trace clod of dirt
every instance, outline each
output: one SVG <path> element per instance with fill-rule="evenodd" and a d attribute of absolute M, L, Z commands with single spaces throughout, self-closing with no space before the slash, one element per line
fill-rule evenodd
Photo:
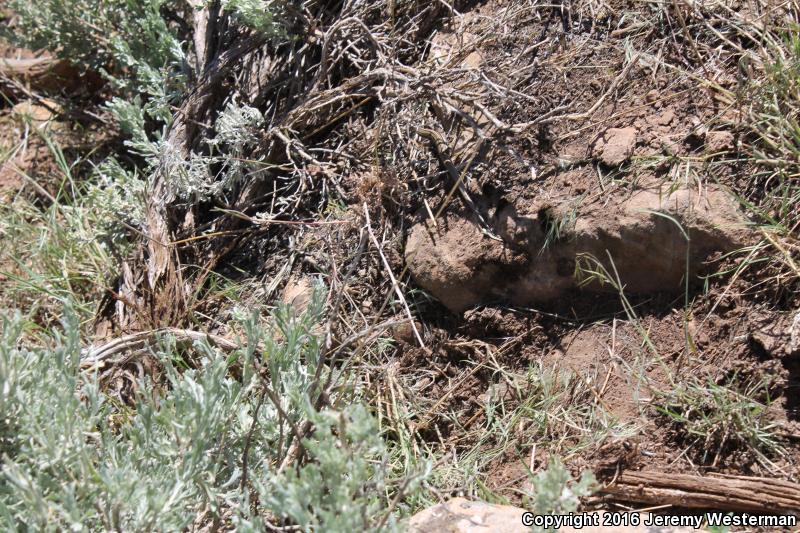
<path fill-rule="evenodd" d="M 501 308 L 484 307 L 466 311 L 464 317 L 465 329 L 476 337 L 487 336 L 516 337 L 533 331 L 538 327 L 527 318 L 523 318 L 516 313 Z"/>
<path fill-rule="evenodd" d="M 750 319 L 751 327 L 750 340 L 758 346 L 765 354 L 772 358 L 780 358 L 800 356 L 800 311 L 793 316 L 782 314 L 777 316 L 770 314 L 757 315 Z"/>
<path fill-rule="evenodd" d="M 523 525 L 522 516 L 526 511 L 517 507 L 469 501 L 463 498 L 454 498 L 446 502 L 426 509 L 413 516 L 409 521 L 408 533 L 483 533 L 488 532 L 527 533 L 531 527 Z M 572 533 L 579 531 L 585 533 L 668 533 L 687 533 L 694 530 L 688 528 L 663 527 L 655 526 L 613 526 L 615 527 L 586 525 L 579 529 L 569 525 L 562 525 L 558 531 Z M 597 518 L 601 525 L 603 522 L 603 512 L 599 512 Z M 644 523 L 644 517 L 639 521 Z"/>
<path fill-rule="evenodd" d="M 702 195 L 688 188 L 670 193 L 653 190 L 639 190 L 626 200 L 577 207 L 570 203 L 531 212 L 512 205 L 500 211 L 495 229 L 504 242 L 491 239 L 471 220 L 450 216 L 434 230 L 427 221 L 412 227 L 406 246 L 406 261 L 415 280 L 455 313 L 476 305 L 502 301 L 522 306 L 552 301 L 583 285 L 584 290 L 608 291 L 613 285 L 586 278 L 585 272 L 600 263 L 612 279 L 618 277 L 628 294 L 683 290 L 686 274 L 692 280 L 705 269 L 707 261 L 715 254 L 729 252 L 741 247 L 749 238 L 736 202 L 723 190 L 705 190 Z"/>
<path fill-rule="evenodd" d="M 632 154 L 637 141 L 637 130 L 631 126 L 624 128 L 611 128 L 606 131 L 596 149 L 596 154 L 604 165 L 611 167 L 615 167 L 625 162 Z"/>
<path fill-rule="evenodd" d="M 462 311 L 485 299 L 502 296 L 505 288 L 495 293 L 495 287 L 500 288 L 497 283 L 516 261 L 524 263 L 524 258 L 519 258 L 502 243 L 485 236 L 477 226 L 468 220 L 452 217 L 440 224 L 441 232 L 437 234 L 430 233 L 428 224 L 418 224 L 413 227 L 406 246 L 406 260 L 417 283 L 428 290 L 454 312 Z"/>
<path fill-rule="evenodd" d="M 731 132 L 725 131 L 711 131 L 706 134 L 705 145 L 705 151 L 709 153 L 718 153 L 731 151 L 734 147 L 734 136 Z"/>
<path fill-rule="evenodd" d="M 398 342 L 406 344 L 412 344 L 416 343 L 414 330 L 415 328 L 419 332 L 423 331 L 422 323 L 415 321 L 413 326 L 411 322 L 404 322 L 390 327 L 388 331 L 391 336 Z M 399 319 L 404 318 L 399 316 L 397 318 Z"/>

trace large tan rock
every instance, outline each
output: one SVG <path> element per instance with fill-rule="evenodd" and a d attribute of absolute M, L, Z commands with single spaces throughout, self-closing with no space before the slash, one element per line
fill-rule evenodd
<path fill-rule="evenodd" d="M 531 528 L 523 524 L 523 514 L 527 511 L 517 507 L 469 501 L 463 498 L 454 498 L 444 503 L 428 508 L 418 513 L 411 518 L 407 529 L 408 533 L 529 533 Z M 640 526 L 606 526 L 584 525 L 589 521 L 585 518 L 582 527 L 562 526 L 558 531 L 572 533 L 686 533 L 698 531 L 690 527 L 679 527 L 645 526 L 648 515 L 639 515 Z M 586 513 L 600 524 L 604 522 L 604 513 Z"/>
<path fill-rule="evenodd" d="M 514 264 L 524 265 L 525 258 L 515 254 L 502 243 L 487 237 L 472 222 L 458 218 L 453 218 L 440 223 L 438 232 L 430 232 L 428 224 L 419 224 L 413 227 L 406 246 L 406 259 L 416 281 L 438 298 L 449 308 L 455 311 L 461 311 L 487 298 L 502 297 L 505 287 L 498 283 L 507 271 L 513 269 Z"/>
<path fill-rule="evenodd" d="M 425 509 L 412 517 L 409 523 L 408 533 L 485 533 L 494 531 L 508 533 L 527 533 L 531 529 L 522 524 L 522 516 L 525 510 L 510 506 L 495 505 L 481 502 L 472 502 L 462 498 L 454 498 L 445 503 Z"/>
<path fill-rule="evenodd" d="M 716 254 L 731 252 L 747 243 L 749 234 L 735 200 L 722 190 L 681 189 L 673 192 L 641 190 L 626 199 L 604 205 L 575 206 L 569 204 L 527 211 L 519 206 L 509 206 L 498 214 L 495 229 L 504 242 L 491 239 L 472 221 L 454 217 L 447 218 L 435 229 L 426 222 L 412 227 L 406 246 L 406 261 L 415 280 L 454 312 L 460 312 L 476 305 L 504 301 L 517 305 L 529 305 L 551 301 L 580 286 L 585 290 L 604 291 L 613 289 L 596 281 L 584 286 L 576 277 L 576 266 L 589 266 L 589 257 L 596 258 L 613 277 L 619 276 L 627 294 L 683 290 L 687 274 L 690 280 L 707 270 L 707 261 Z"/>

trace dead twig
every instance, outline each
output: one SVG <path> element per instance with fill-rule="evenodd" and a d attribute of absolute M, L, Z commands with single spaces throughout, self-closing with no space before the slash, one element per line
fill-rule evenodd
<path fill-rule="evenodd" d="M 382 260 L 384 266 L 388 274 L 394 290 L 406 313 L 410 321 L 410 325 L 421 348 L 428 351 L 417 328 L 413 316 L 403 293 L 398 283 L 384 254 L 380 244 L 372 231 L 368 208 L 365 202 L 363 208 L 366 220 L 366 227 L 370 237 L 378 252 Z"/>
<path fill-rule="evenodd" d="M 220 336 L 187 329 L 169 328 L 161 328 L 153 330 L 144 331 L 114 339 L 100 346 L 83 349 L 81 356 L 81 368 L 86 369 L 117 363 L 114 359 L 117 355 L 127 352 L 135 354 L 143 352 L 156 343 L 159 337 L 168 336 L 174 337 L 177 342 L 207 342 L 211 345 L 227 351 L 232 351 L 238 348 L 238 344 Z M 130 360 L 130 355 L 124 359 Z"/>

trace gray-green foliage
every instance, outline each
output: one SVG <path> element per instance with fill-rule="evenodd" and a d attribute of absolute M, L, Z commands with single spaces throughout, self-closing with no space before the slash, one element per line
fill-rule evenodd
<path fill-rule="evenodd" d="M 94 179 L 87 189 L 86 195 L 82 200 L 86 205 L 91 207 L 96 218 L 96 231 L 104 233 L 116 241 L 120 239 L 125 229 L 121 222 L 129 225 L 138 226 L 142 224 L 144 219 L 145 189 L 144 181 L 139 178 L 135 171 L 126 170 L 114 157 L 109 157 L 96 167 L 94 174 Z"/>
<path fill-rule="evenodd" d="M 161 13 L 166 4 L 166 0 L 11 0 L 10 8 L 19 15 L 19 27 L 14 35 L 19 42 L 35 49 L 48 49 L 61 56 L 103 73 L 119 89 L 129 94 L 146 94 L 164 105 L 181 90 L 185 81 L 185 53 L 178 38 Z"/>
<path fill-rule="evenodd" d="M 374 420 L 362 405 L 355 404 L 340 412 L 328 411 L 312 414 L 316 430 L 312 438 L 304 440 L 304 447 L 316 461 L 296 469 L 288 469 L 284 474 L 268 475 L 257 484 L 262 500 L 277 516 L 299 525 L 303 531 L 353 532 L 368 529 L 386 508 L 384 474 L 387 467 L 382 461 L 386 456 L 386 450 Z"/>
<path fill-rule="evenodd" d="M 274 17 L 275 6 L 273 1 L 269 0 L 222 0 L 221 5 L 223 9 L 233 14 L 235 18 L 245 25 L 259 32 L 272 36 L 282 35 L 282 28 L 275 22 Z"/>
<path fill-rule="evenodd" d="M 251 173 L 258 172 L 260 163 L 249 158 L 258 141 L 258 128 L 264 124 L 264 118 L 260 111 L 255 108 L 230 102 L 214 123 L 216 135 L 206 141 L 208 155 L 192 153 L 187 161 L 175 161 L 170 164 L 171 174 L 171 189 L 174 196 L 184 199 L 201 199 L 227 192 Z M 217 168 L 217 172 L 212 172 L 212 168 Z"/>
<path fill-rule="evenodd" d="M 146 115 L 157 116 L 166 124 L 171 121 L 171 115 L 161 113 L 158 108 L 146 111 L 137 95 L 132 101 L 117 97 L 108 102 L 107 106 L 117 120 L 121 130 L 128 138 L 125 143 L 131 153 L 143 157 L 150 165 L 154 165 L 161 150 L 161 135 L 158 131 L 149 135 L 146 128 Z"/>
<path fill-rule="evenodd" d="M 128 139 L 125 143 L 130 153 L 144 159 L 146 170 L 154 166 L 162 149 L 161 141 L 165 130 L 173 120 L 173 107 L 185 91 L 188 77 L 186 53 L 175 29 L 166 20 L 162 11 L 171 6 L 164 0 L 11 0 L 10 7 L 18 16 L 18 25 L 13 36 L 20 44 L 36 49 L 46 49 L 83 67 L 103 74 L 117 94 L 108 103 L 108 108 Z M 142 189 L 131 179 L 126 179 L 124 184 L 107 182 L 103 185 L 113 189 L 108 196 L 114 196 L 122 188 L 131 185 L 137 190 Z M 134 176 L 133 172 L 115 172 L 123 169 L 117 159 L 105 166 L 116 171 L 104 173 L 105 177 Z M 124 214 L 131 221 L 130 211 Z M 134 195 L 127 195 L 131 201 Z"/>
<path fill-rule="evenodd" d="M 547 469 L 531 476 L 532 493 L 527 497 L 526 508 L 538 515 L 552 514 L 550 515 L 566 514 L 576 511 L 580 505 L 580 499 L 590 496 L 595 492 L 596 480 L 592 472 L 584 472 L 579 480 L 574 479 L 568 469 L 559 460 L 555 459 L 550 461 Z M 535 526 L 532 531 L 538 531 Z"/>
<path fill-rule="evenodd" d="M 536 514 L 562 514 L 576 511 L 580 504 L 580 498 L 589 496 L 593 494 L 596 481 L 591 472 L 584 472 L 579 480 L 574 479 L 568 469 L 559 461 L 554 459 L 550 461 L 547 469 L 534 475 L 531 481 L 533 488 L 528 504 L 532 512 Z"/>
<path fill-rule="evenodd" d="M 67 311 L 61 333 L 53 333 L 49 347 L 28 348 L 20 346 L 21 318 L 5 318 L 0 339 L 0 445 L 3 453 L 0 489 L 0 530 L 76 530 L 172 531 L 216 521 L 244 530 L 261 531 L 268 516 L 299 525 L 303 531 L 373 531 L 382 521 L 390 491 L 384 476 L 386 453 L 374 421 L 364 408 L 354 404 L 339 411 L 314 408 L 315 377 L 328 375 L 320 360 L 320 341 L 310 331 L 320 314 L 322 298 L 318 291 L 312 311 L 296 319 L 287 309 L 276 312 L 272 328 L 261 326 L 254 317 L 245 323 L 246 346 L 227 356 L 203 343 L 179 347 L 172 338 L 163 338 L 155 354 L 164 370 L 159 382 L 141 381 L 134 405 L 128 406 L 105 394 L 92 374 L 80 370 L 80 331 L 73 314 Z M 303 460 L 280 469 L 281 458 L 288 453 L 291 428 L 303 426 L 306 420 L 313 422 L 303 442 Z M 263 385 L 268 384 L 279 405 L 266 401 L 258 409 Z M 243 482 L 243 458 L 246 448 L 249 461 L 247 483 Z M 251 500 L 251 494 L 259 494 L 260 507 Z"/>
<path fill-rule="evenodd" d="M 127 138 L 125 144 L 130 153 L 144 160 L 143 174 L 148 174 L 160 161 L 170 170 L 172 195 L 184 199 L 201 199 L 227 190 L 241 178 L 245 170 L 242 162 L 253 144 L 253 128 L 264 120 L 259 111 L 251 107 L 230 104 L 216 121 L 217 135 L 206 146 L 211 153 L 193 154 L 186 160 L 171 161 L 162 143 L 167 128 L 172 124 L 174 106 L 185 92 L 190 78 L 187 57 L 193 51 L 185 49 L 174 24 L 168 23 L 165 11 L 179 7 L 162 0 L 11 0 L 10 8 L 18 15 L 19 26 L 13 36 L 21 44 L 37 49 L 46 49 L 103 74 L 111 83 L 117 94 L 106 104 Z M 221 8 L 243 24 L 272 37 L 283 36 L 282 27 L 274 21 L 274 4 L 261 0 L 223 0 Z M 218 174 L 209 170 L 216 165 L 223 169 Z"/>

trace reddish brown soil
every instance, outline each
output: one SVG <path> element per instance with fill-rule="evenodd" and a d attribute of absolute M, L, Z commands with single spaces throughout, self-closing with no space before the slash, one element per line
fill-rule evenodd
<path fill-rule="evenodd" d="M 471 373 L 474 364 L 487 364 L 490 352 L 509 372 L 521 372 L 538 360 L 547 368 L 568 369 L 590 381 L 596 395 L 590 401 L 600 403 L 613 417 L 637 425 L 636 436 L 607 440 L 568 458 L 572 466 L 613 474 L 620 467 L 666 472 L 715 472 L 783 477 L 797 482 L 800 460 L 797 353 L 791 355 L 783 348 L 790 343 L 790 322 L 800 306 L 799 295 L 783 286 L 759 283 L 773 274 L 751 271 L 729 284 L 730 277 L 711 278 L 707 290 L 693 280 L 687 308 L 681 291 L 632 297 L 640 329 L 624 314 L 617 294 L 573 293 L 530 310 L 501 301 L 461 313 L 461 301 L 471 297 L 452 284 L 456 315 L 444 313 L 436 304 L 420 300 L 415 303 L 426 311 L 422 316 L 428 353 L 410 343 L 401 342 L 398 373 L 413 375 L 424 367 L 431 380 L 424 388 L 426 398 L 439 399 L 437 427 L 425 426 L 424 438 L 465 450 L 473 443 L 485 421 L 482 398 L 503 379 L 487 369 Z M 737 150 L 736 109 L 722 104 L 711 91 L 699 90 L 694 81 L 641 60 L 589 116 L 581 120 L 557 120 L 508 136 L 506 146 L 494 146 L 468 180 L 468 191 L 489 226 L 504 205 L 533 212 L 576 198 L 601 213 L 612 199 L 624 199 L 645 183 L 680 184 L 701 189 L 714 182 L 746 194 L 745 169 L 718 164 L 721 155 Z M 493 38 L 481 40 L 476 52 L 489 78 L 529 94 L 528 98 L 486 98 L 485 104 L 500 121 L 511 124 L 533 121 L 564 105 L 573 110 L 590 110 L 620 75 L 624 57 L 614 16 L 584 23 L 560 39 L 542 37 L 557 34 L 562 24 L 556 16 L 543 22 L 533 17 L 502 17 L 509 4 L 494 0 L 476 7 L 468 16 L 467 31 L 476 35 L 495 24 Z M 689 441 L 673 423 L 651 406 L 653 395 L 695 378 L 724 385 L 734 376 L 744 382 L 769 378 L 773 420 L 782 425 L 777 435 L 787 454 L 771 456 L 769 468 L 747 449 L 728 446 L 718 454 Z M 517 260 L 512 255 L 501 257 L 508 242 L 499 244 L 473 233 L 448 245 L 465 257 L 447 268 L 465 269 L 464 277 L 481 268 L 482 284 L 505 283 Z M 514 500 L 524 484 L 531 447 L 528 442 L 506 451 L 487 467 L 488 487 Z M 633 36 L 637 49 L 660 50 L 671 63 L 692 63 L 685 46 L 677 48 L 662 35 Z M 715 65 L 715 82 L 733 88 L 736 77 L 729 65 Z M 469 207 L 455 200 L 444 210 L 457 220 L 474 219 Z M 642 330 L 652 341 L 661 361 L 644 355 Z M 488 269 L 477 258 L 483 253 L 487 261 L 503 265 L 501 269 Z M 427 198 L 435 213 L 445 194 Z M 685 164 L 690 159 L 697 169 L 686 181 Z M 537 454 L 533 468 L 544 467 L 548 457 Z M 630 369 L 641 362 L 642 377 L 636 378 Z M 710 262 L 711 272 L 730 265 Z M 429 219 L 426 210 L 411 222 Z"/>
<path fill-rule="evenodd" d="M 37 105 L 28 101 L 18 103 L 10 109 L 0 110 L 0 156 L 0 198 L 7 200 L 25 187 L 33 197 L 44 197 L 55 194 L 59 185 L 57 177 L 60 173 L 53 151 L 47 144 L 46 139 L 50 139 L 64 150 L 79 142 L 79 136 L 72 132 L 67 125 L 57 121 L 59 105 L 52 101 L 45 100 Z"/>

